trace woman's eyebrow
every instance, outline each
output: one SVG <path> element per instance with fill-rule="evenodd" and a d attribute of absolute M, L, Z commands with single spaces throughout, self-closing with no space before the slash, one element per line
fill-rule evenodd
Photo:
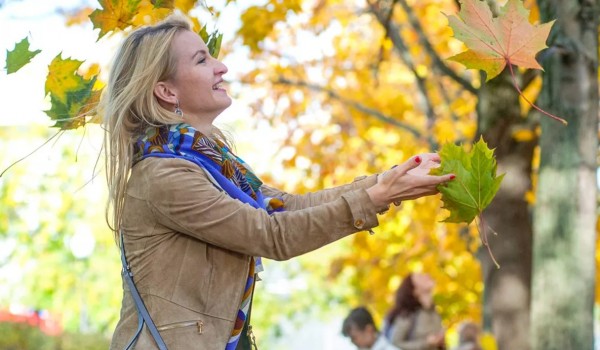
<path fill-rule="evenodd" d="M 203 49 L 196 51 L 192 57 L 193 60 L 198 54 L 206 55 L 207 53 L 207 51 Z"/>

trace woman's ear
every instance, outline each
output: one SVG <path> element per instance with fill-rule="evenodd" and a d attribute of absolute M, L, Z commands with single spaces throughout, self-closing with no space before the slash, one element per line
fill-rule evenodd
<path fill-rule="evenodd" d="M 163 81 L 159 81 L 154 87 L 153 93 L 157 98 L 159 102 L 166 103 L 174 106 L 177 102 L 177 98 L 175 93 L 170 85 Z"/>

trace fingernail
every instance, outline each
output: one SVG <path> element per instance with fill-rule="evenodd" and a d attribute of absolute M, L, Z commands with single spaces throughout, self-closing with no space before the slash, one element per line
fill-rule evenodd
<path fill-rule="evenodd" d="M 421 161 L 421 157 L 420 156 L 416 156 L 415 158 L 415 162 L 418 163 L 422 162 Z"/>
<path fill-rule="evenodd" d="M 453 174 L 451 175 L 450 176 L 450 180 L 456 179 L 454 178 L 457 177 Z"/>

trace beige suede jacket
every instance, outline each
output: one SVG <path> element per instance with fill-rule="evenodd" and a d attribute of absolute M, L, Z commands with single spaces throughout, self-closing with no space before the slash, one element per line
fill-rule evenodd
<path fill-rule="evenodd" d="M 365 190 L 376 183 L 376 176 L 362 177 L 348 185 L 304 195 L 290 195 L 265 186 L 260 188 L 266 196 L 278 196 L 284 199 L 286 211 L 270 215 L 232 198 L 217 185 L 209 174 L 193 163 L 180 159 L 148 158 L 135 165 L 127 186 L 122 225 L 126 253 L 136 285 L 151 316 L 169 349 L 186 349 L 223 350 L 233 328 L 247 276 L 251 255 L 277 260 L 285 260 L 316 249 L 355 232 L 369 229 L 378 225 L 376 213 L 382 209 L 374 206 Z M 120 319 L 113 336 L 111 349 L 123 349 L 134 334 L 138 324 L 137 312 L 128 287 L 123 282 L 123 299 Z M 135 349 L 157 349 L 146 326 L 136 344 Z"/>

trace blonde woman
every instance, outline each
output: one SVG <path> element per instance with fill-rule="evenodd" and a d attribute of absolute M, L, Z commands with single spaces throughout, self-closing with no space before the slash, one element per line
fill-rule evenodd
<path fill-rule="evenodd" d="M 422 175 L 440 160 L 436 154 L 418 155 L 379 175 L 363 177 L 348 185 L 304 195 L 287 194 L 262 184 L 243 161 L 232 153 L 225 138 L 212 124 L 216 117 L 232 104 L 223 79 L 228 67 L 210 55 L 205 43 L 190 28 L 189 21 L 179 16 L 172 16 L 161 23 L 134 31 L 123 42 L 116 55 L 100 107 L 106 126 L 107 173 L 110 196 L 107 218 L 122 249 L 124 269 L 124 290 L 120 319 L 114 333 L 111 348 L 162 349 L 232 349 L 248 347 L 248 321 L 255 274 L 260 265 L 260 257 L 278 260 L 285 260 L 313 250 L 358 231 L 369 230 L 378 225 L 377 212 L 383 212 L 392 203 L 437 193 L 436 186 L 452 179 L 453 175 L 439 176 Z"/>

